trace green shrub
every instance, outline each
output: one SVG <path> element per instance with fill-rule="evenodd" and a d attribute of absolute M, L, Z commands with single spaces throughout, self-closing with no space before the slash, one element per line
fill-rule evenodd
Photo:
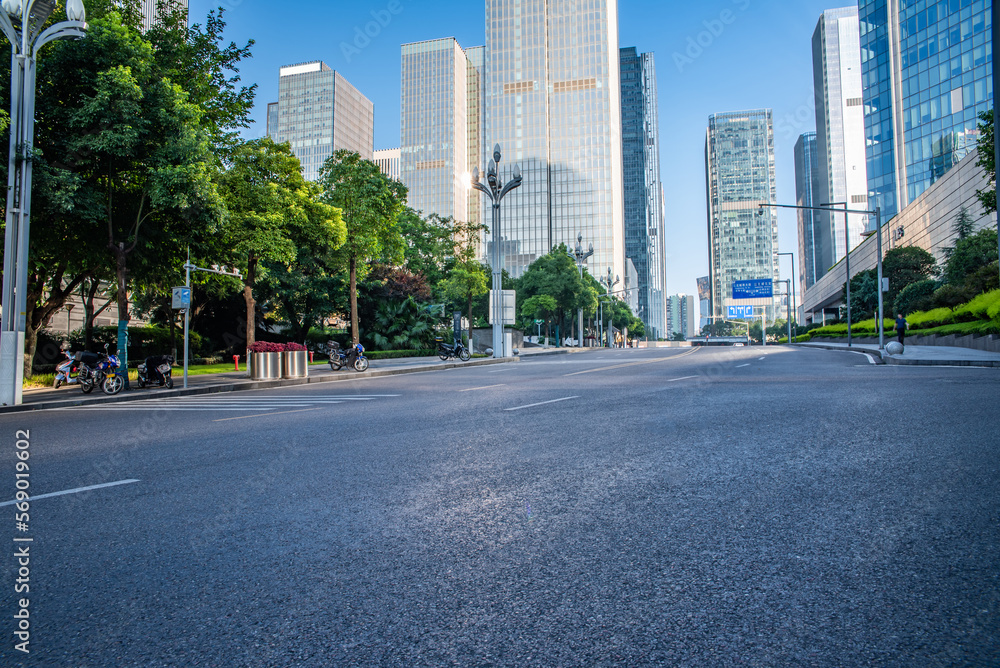
<path fill-rule="evenodd" d="M 953 317 L 952 310 L 948 308 L 943 307 L 927 311 L 922 311 L 905 316 L 911 330 L 919 328 L 927 328 L 953 323 Z"/>
<path fill-rule="evenodd" d="M 166 327 L 152 325 L 144 327 L 130 327 L 128 356 L 130 360 L 142 359 L 152 355 L 171 354 L 172 350 L 170 330 Z M 117 326 L 94 327 L 92 351 L 101 351 L 105 343 L 109 344 L 109 350 L 115 350 L 117 345 Z M 85 334 L 83 329 L 78 329 L 69 335 L 70 350 L 77 351 L 84 349 Z M 203 339 L 198 333 L 191 331 L 189 335 L 189 349 L 192 356 L 202 353 Z M 183 332 L 176 332 L 176 341 L 178 357 L 183 355 Z"/>
<path fill-rule="evenodd" d="M 995 290 L 981 294 L 975 297 L 967 303 L 962 305 L 954 310 L 954 318 L 955 322 L 968 322 L 980 320 L 987 320 L 991 318 L 988 314 L 991 308 L 1000 309 L 1000 290 Z"/>
<path fill-rule="evenodd" d="M 430 356 L 435 354 L 435 350 L 431 349 L 411 349 L 407 350 L 370 351 L 366 350 L 364 354 L 368 358 L 372 360 L 385 359 L 392 359 L 408 357 L 423 357 Z"/>
<path fill-rule="evenodd" d="M 937 282 L 931 279 L 925 279 L 908 285 L 900 291 L 892 305 L 893 313 L 907 314 L 929 309 L 932 305 L 932 296 L 937 287 Z"/>
<path fill-rule="evenodd" d="M 1000 321 L 975 321 L 971 322 L 961 322 L 925 329 L 912 330 L 908 334 L 917 335 L 931 335 L 944 336 L 953 334 L 962 336 L 970 334 L 980 336 L 991 334 L 995 334 L 1000 335 Z"/>

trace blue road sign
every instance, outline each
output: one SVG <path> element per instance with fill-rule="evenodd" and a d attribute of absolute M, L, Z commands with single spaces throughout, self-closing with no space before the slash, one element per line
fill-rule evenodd
<path fill-rule="evenodd" d="M 738 299 L 769 298 L 773 297 L 773 279 L 753 279 L 751 280 L 741 280 L 733 281 L 732 286 L 732 299 Z"/>
<path fill-rule="evenodd" d="M 754 315 L 753 311 L 754 307 L 750 305 L 730 305 L 728 308 L 728 317 L 740 319 L 752 319 Z"/>

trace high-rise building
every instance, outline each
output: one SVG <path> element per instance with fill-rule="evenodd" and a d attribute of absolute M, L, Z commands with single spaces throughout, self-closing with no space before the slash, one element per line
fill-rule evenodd
<path fill-rule="evenodd" d="M 325 160 L 337 150 L 344 149 L 359 153 L 363 159 L 372 160 L 374 135 L 373 104 L 341 75 L 320 60 L 280 68 L 279 93 L 275 125 L 267 130 L 277 143 L 288 142 L 301 163 L 304 177 L 308 180 L 315 180 Z M 269 105 L 267 125 L 271 126 L 272 110 Z"/>
<path fill-rule="evenodd" d="M 687 340 L 697 335 L 697 322 L 694 309 L 694 299 L 693 295 L 679 294 L 671 296 L 667 299 L 668 323 L 667 327 L 669 331 L 667 339 L 680 332 Z"/>
<path fill-rule="evenodd" d="M 617 0 L 486 0 L 486 145 L 500 144 L 503 155 L 499 176 L 506 182 L 517 164 L 523 176 L 523 184 L 504 198 L 501 214 L 505 268 L 516 277 L 532 262 L 562 242 L 573 249 L 580 234 L 585 245 L 592 243 L 595 251 L 587 269 L 600 276 L 610 267 L 615 275 L 623 275 L 625 259 L 622 184 L 622 157 Z M 496 240 L 488 236 L 487 252 Z"/>
<path fill-rule="evenodd" d="M 991 0 L 951 0 L 931 3 L 890 0 L 859 0 L 860 39 L 867 152 L 869 207 L 880 206 L 883 222 L 894 216 L 940 178 L 964 156 L 976 149 L 978 114 L 992 107 Z"/>
<path fill-rule="evenodd" d="M 273 137 L 277 131 L 278 123 L 278 116 L 279 104 L 276 102 L 272 102 L 267 105 L 266 133 L 268 137 Z"/>
<path fill-rule="evenodd" d="M 775 202 L 776 192 L 772 112 L 769 108 L 747 111 L 714 114 L 709 117 L 706 142 L 706 168 L 708 211 L 708 229 L 712 316 L 719 317 L 727 315 L 732 298 L 732 283 L 737 280 L 778 279 L 778 255 L 777 219 L 772 208 L 759 208 L 760 202 Z M 754 302 L 740 301 L 768 307 L 767 318 L 774 318 L 774 301 L 769 299 L 759 299 Z"/>
<path fill-rule="evenodd" d="M 865 131 L 857 6 L 825 10 L 817 22 L 812 41 L 816 120 L 816 141 L 819 158 L 820 180 L 816 203 L 846 203 L 849 209 L 867 209 L 867 171 L 865 147 Z M 814 265 L 819 276 L 861 242 L 866 225 L 865 215 L 854 214 L 843 214 L 816 212 L 821 225 L 830 231 L 823 233 L 824 243 L 832 239 L 832 258 L 823 258 L 824 265 Z"/>
<path fill-rule="evenodd" d="M 373 160 L 379 168 L 381 173 L 397 181 L 401 181 L 401 151 L 398 147 L 393 149 L 382 149 L 374 151 Z"/>
<path fill-rule="evenodd" d="M 833 264 L 833 246 L 830 227 L 822 224 L 821 217 L 822 212 L 803 209 L 798 209 L 797 214 L 799 249 L 799 270 L 800 294 L 804 294 L 806 289 L 814 284 Z M 820 189 L 820 157 L 817 151 L 817 132 L 808 132 L 799 136 L 794 148 L 794 154 L 796 189 L 796 205 L 804 207 L 817 206 L 825 201 L 816 196 Z"/>
<path fill-rule="evenodd" d="M 650 338 L 663 338 L 665 330 L 665 260 L 663 211 L 659 164 L 658 107 L 654 57 L 652 53 L 638 54 L 635 47 L 620 48 L 621 109 L 625 254 L 635 265 L 638 283 L 637 313 L 644 323 Z"/>
<path fill-rule="evenodd" d="M 162 5 L 169 10 L 175 8 L 182 9 L 186 15 L 188 11 L 188 0 L 142 0 L 140 7 L 142 18 L 142 27 L 143 31 L 147 31 L 156 23 L 158 12 L 158 7 Z"/>
<path fill-rule="evenodd" d="M 470 197 L 470 173 L 479 150 L 469 154 L 478 142 L 479 108 L 479 70 L 454 38 L 444 38 L 402 45 L 400 125 L 402 182 L 409 188 L 408 205 L 424 213 L 451 217 L 460 221 L 468 221 L 470 201 L 479 209 L 479 203 Z"/>

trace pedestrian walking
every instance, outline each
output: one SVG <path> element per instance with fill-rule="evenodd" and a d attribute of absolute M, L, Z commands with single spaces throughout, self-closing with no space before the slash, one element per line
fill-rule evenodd
<path fill-rule="evenodd" d="M 902 345 L 904 344 L 904 340 L 905 334 L 908 324 L 905 318 L 901 314 L 897 314 L 895 322 L 895 327 L 897 334 L 899 343 Z"/>

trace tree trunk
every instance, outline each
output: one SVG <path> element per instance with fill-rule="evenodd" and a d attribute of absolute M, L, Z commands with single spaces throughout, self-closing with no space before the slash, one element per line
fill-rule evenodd
<path fill-rule="evenodd" d="M 99 288 L 100 281 L 95 278 L 91 282 L 84 298 L 84 315 L 85 349 L 89 349 L 92 345 L 93 341 L 93 334 L 94 322 L 96 315 L 94 308 L 94 299 Z"/>
<path fill-rule="evenodd" d="M 253 286 L 255 282 L 256 265 L 257 261 L 252 255 L 248 260 L 247 270 L 243 292 L 247 310 L 246 321 L 246 346 L 249 349 L 255 341 L 255 301 L 253 297 Z"/>
<path fill-rule="evenodd" d="M 352 256 L 349 263 L 349 283 L 351 318 L 351 326 L 352 346 L 359 343 L 357 300 L 357 275 L 356 268 L 357 258 Z"/>
<path fill-rule="evenodd" d="M 49 290 L 45 291 L 46 279 L 38 274 L 29 275 L 29 285 L 26 296 L 25 339 L 25 347 L 23 361 L 23 373 L 26 378 L 32 376 L 34 358 L 36 353 L 38 333 L 48 325 L 55 313 L 62 309 L 68 297 L 86 278 L 85 273 L 75 277 L 64 289 L 62 283 L 65 268 L 60 266 L 54 271 Z M 53 355 L 54 359 L 59 359 Z"/>

